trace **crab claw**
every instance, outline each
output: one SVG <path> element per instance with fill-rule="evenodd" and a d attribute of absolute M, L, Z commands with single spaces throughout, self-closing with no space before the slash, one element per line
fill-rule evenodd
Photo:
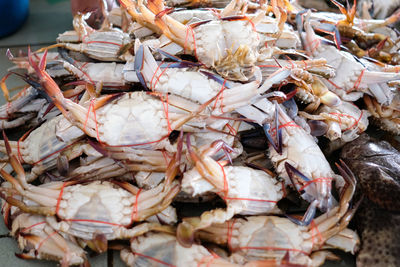
<path fill-rule="evenodd" d="M 46 65 L 47 49 L 40 60 L 39 65 L 34 61 L 30 48 L 28 48 L 28 60 L 30 64 L 33 68 L 39 80 L 39 82 L 42 88 L 51 99 L 60 111 L 66 116 L 69 116 L 64 106 L 64 102 L 65 100 L 63 95 L 59 87 L 51 77 L 45 70 Z"/>
<path fill-rule="evenodd" d="M 15 253 L 15 256 L 18 258 L 25 260 L 32 260 L 36 258 L 34 257 L 33 256 L 26 253 Z"/>
<path fill-rule="evenodd" d="M 179 168 L 182 154 L 183 144 L 183 132 L 181 129 L 179 136 L 177 144 L 177 151 L 174 156 L 169 163 L 165 174 L 166 178 L 166 182 L 165 185 L 166 187 L 170 185 L 180 170 Z"/>
<path fill-rule="evenodd" d="M 185 60 L 183 60 L 178 57 L 171 54 L 160 49 L 156 50 L 163 56 L 174 61 L 175 63 L 162 63 L 160 66 L 160 68 L 181 68 L 194 67 L 198 67 L 202 65 L 201 63 L 197 63 Z"/>
<path fill-rule="evenodd" d="M 294 187 L 299 193 L 303 197 L 304 194 L 306 194 L 305 190 L 300 187 L 300 184 L 305 184 L 314 185 L 314 183 L 310 183 L 311 180 L 294 167 L 289 163 L 285 161 L 285 168 L 288 175 Z M 302 219 L 300 220 L 297 219 L 287 215 L 288 218 L 293 222 L 299 225 L 309 225 L 315 216 L 317 205 L 318 207 L 319 201 L 316 199 L 311 202 L 311 203 L 308 208 Z M 298 182 L 294 181 L 297 177 Z"/>
<path fill-rule="evenodd" d="M 95 234 L 94 235 L 93 240 L 87 241 L 87 245 L 94 251 L 100 254 L 108 250 L 108 243 L 107 239 L 105 235 L 101 233 L 97 233 Z"/>
<path fill-rule="evenodd" d="M 192 245 L 194 241 L 195 227 L 196 223 L 200 223 L 200 219 L 198 218 L 186 218 L 178 225 L 177 230 L 177 240 L 181 246 L 185 247 L 186 248 L 190 248 Z"/>
<path fill-rule="evenodd" d="M 142 85 L 147 89 L 148 89 L 145 79 L 142 73 L 142 71 L 144 63 L 144 50 L 143 45 L 140 45 L 137 51 L 135 51 L 134 69 L 139 80 Z"/>
<path fill-rule="evenodd" d="M 297 29 L 299 33 L 303 32 L 303 27 L 304 21 L 303 17 L 306 12 L 308 12 L 309 9 L 303 9 L 303 10 L 297 13 L 295 18 L 296 26 L 297 24 Z"/>
<path fill-rule="evenodd" d="M 169 53 L 162 50 L 163 49 L 158 49 L 158 52 L 163 56 L 167 58 L 171 59 L 176 62 L 180 62 L 183 60 L 181 59 L 180 58 Z"/>
<path fill-rule="evenodd" d="M 318 31 L 332 35 L 333 35 L 334 39 L 334 41 L 338 50 L 342 49 L 341 48 L 341 39 L 340 34 L 338 29 L 335 25 L 326 23 L 322 23 L 314 30 Z"/>
<path fill-rule="evenodd" d="M 338 7 L 342 14 L 343 14 L 346 16 L 346 20 L 340 22 L 345 23 L 351 25 L 349 26 L 353 25 L 354 18 L 356 13 L 357 1 L 355 0 L 354 1 L 352 8 L 349 10 L 348 8 L 350 7 L 345 8 L 341 3 L 336 0 L 331 0 L 332 3 Z"/>
<path fill-rule="evenodd" d="M 307 210 L 303 216 L 304 217 L 300 220 L 288 215 L 286 215 L 287 218 L 296 224 L 302 226 L 307 226 L 311 223 L 314 218 L 316 213 L 316 209 L 319 201 L 315 200 L 308 206 Z"/>
<path fill-rule="evenodd" d="M 349 203 L 353 196 L 355 191 L 357 181 L 353 173 L 344 161 L 340 159 L 340 166 L 337 162 L 335 164 L 339 171 L 341 175 L 345 180 L 347 185 L 344 187 L 340 193 L 341 195 L 341 199 L 340 203 L 341 203 L 340 211 L 339 213 L 341 214 L 346 212 L 349 206 Z"/>
<path fill-rule="evenodd" d="M 209 147 L 200 153 L 193 150 L 191 144 L 190 140 L 190 136 L 188 133 L 186 142 L 187 146 L 187 150 L 191 158 L 195 164 L 196 169 L 201 175 L 205 179 L 211 184 L 218 189 L 222 191 L 226 191 L 226 184 L 225 175 L 222 168 L 224 164 L 219 163 L 210 157 L 215 154 L 222 149 L 224 151 L 225 155 L 230 162 L 232 162 L 231 155 L 230 157 L 229 153 L 235 150 L 221 140 L 217 140 L 212 143 Z"/>
<path fill-rule="evenodd" d="M 321 136 L 327 133 L 329 127 L 325 122 L 317 120 L 311 120 L 307 121 L 307 123 L 309 125 L 311 132 L 309 133 L 313 136 Z"/>
<path fill-rule="evenodd" d="M 6 226 L 10 231 L 12 226 L 12 221 L 10 217 L 11 215 L 11 208 L 12 206 L 7 203 L 6 203 L 3 205 L 2 212 L 4 220 L 4 222 Z"/>
<path fill-rule="evenodd" d="M 232 85 L 225 79 L 221 77 L 221 76 L 214 73 L 212 73 L 208 71 L 200 70 L 199 72 L 203 74 L 208 78 L 213 80 L 219 83 L 219 84 L 224 86 L 229 89 L 230 88 L 232 88 Z"/>
<path fill-rule="evenodd" d="M 273 138 L 269 132 L 270 128 L 270 124 L 264 124 L 263 126 L 264 132 L 268 140 L 271 144 L 277 153 L 282 154 L 282 129 L 280 129 L 278 114 L 279 113 L 278 109 L 278 105 L 279 104 L 275 103 L 275 122 L 276 136 L 277 142 L 274 141 Z"/>
<path fill-rule="evenodd" d="M 294 187 L 304 199 L 308 201 L 313 203 L 314 200 L 317 200 L 317 206 L 320 210 L 324 212 L 330 209 L 332 205 L 332 196 L 330 192 L 331 187 L 329 182 L 329 186 L 323 181 L 312 180 L 306 176 L 289 163 L 285 161 L 285 168 L 288 175 Z"/>

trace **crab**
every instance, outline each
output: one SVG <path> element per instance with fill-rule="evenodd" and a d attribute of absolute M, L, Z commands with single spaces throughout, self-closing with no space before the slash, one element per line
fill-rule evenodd
<path fill-rule="evenodd" d="M 348 142 L 352 141 L 358 137 L 360 133 L 364 132 L 367 128 L 369 124 L 368 120 L 369 112 L 366 110 L 362 110 L 353 104 L 347 101 L 341 101 L 340 104 L 332 107 L 325 105 L 320 106 L 313 115 L 306 112 L 299 112 L 300 115 L 308 119 L 322 121 L 326 123 L 328 127 L 325 135 L 329 140 L 333 141 L 339 139 L 343 140 L 344 142 Z"/>
<path fill-rule="evenodd" d="M 46 171 L 56 167 L 57 165 L 57 161 L 65 159 L 67 162 L 77 157 L 83 153 L 89 154 L 99 154 L 81 141 L 85 135 L 83 132 L 76 127 L 72 126 L 62 115 L 56 117 L 45 122 L 41 126 L 30 132 L 27 132 L 19 141 L 10 141 L 9 144 L 14 153 L 18 156 L 20 162 L 32 165 L 31 173 L 25 177 L 29 180 L 30 182 Z M 6 145 L 3 141 L 0 145 L 0 151 L 6 154 Z M 65 170 L 69 166 L 63 166 Z"/>
<path fill-rule="evenodd" d="M 17 96 L 12 99 L 8 99 L 8 92 L 7 88 L 2 86 L 3 92 L 6 92 L 5 97 L 8 102 L 0 107 L 0 129 L 9 129 L 16 128 L 25 124 L 36 125 L 40 119 L 37 119 L 38 115 L 42 109 L 46 106 L 47 102 L 44 98 L 40 98 L 39 95 L 38 90 L 30 86 L 21 91 Z"/>
<path fill-rule="evenodd" d="M 285 185 L 292 185 L 301 195 L 306 200 L 311 203 L 309 210 L 314 210 L 318 207 L 321 211 L 326 211 L 330 209 L 334 206 L 336 201 L 331 194 L 332 180 L 336 181 L 336 186 L 340 189 L 343 185 L 343 178 L 333 172 L 327 160 L 319 147 L 315 142 L 313 137 L 291 119 L 279 104 L 275 103 L 275 118 L 270 121 L 274 122 L 274 128 L 271 127 L 273 123 L 264 123 L 263 127 L 268 139 L 270 143 L 269 156 L 274 165 L 276 171 L 285 181 Z M 277 143 L 273 137 L 276 136 Z"/>
<path fill-rule="evenodd" d="M 84 250 L 76 241 L 68 235 L 54 229 L 46 222 L 45 216 L 36 214 L 22 213 L 19 209 L 13 208 L 6 203 L 3 206 L 3 215 L 10 228 L 10 233 L 18 242 L 18 246 L 24 252 L 16 254 L 16 256 L 22 259 L 42 259 L 58 261 L 60 262 L 61 266 L 89 264 L 89 263 Z M 9 217 L 13 217 L 12 221 Z"/>
<path fill-rule="evenodd" d="M 342 193 L 342 197 L 339 206 L 313 220 L 312 224 L 308 226 L 300 226 L 294 223 L 291 219 L 274 216 L 254 216 L 243 218 L 236 218 L 221 224 L 216 224 L 201 230 L 196 233 L 196 237 L 203 241 L 213 242 L 222 245 L 226 245 L 231 252 L 243 256 L 245 260 L 241 263 L 251 260 L 274 259 L 278 262 L 287 257 L 290 263 L 311 266 L 320 266 L 324 262 L 325 258 L 331 254 L 320 249 L 326 248 L 337 247 L 355 253 L 359 243 L 359 239 L 356 233 L 346 228 L 353 215 L 357 208 L 358 204 L 349 210 L 349 202 L 352 198 L 356 184 L 355 177 L 345 165 L 338 166 L 347 182 L 346 188 Z"/>
<path fill-rule="evenodd" d="M 223 198 L 227 205 L 227 209 L 216 209 L 204 212 L 199 218 L 192 217 L 183 219 L 182 223 L 178 227 L 178 239 L 182 246 L 190 246 L 193 241 L 194 233 L 198 230 L 217 222 L 221 223 L 232 218 L 235 214 L 248 215 L 253 215 L 269 213 L 281 213 L 276 204 L 283 196 L 283 185 L 264 171 L 254 169 L 244 166 L 222 166 L 225 164 L 214 160 L 211 156 L 217 151 L 222 149 L 228 152 L 234 150 L 220 140 L 216 140 L 209 146 L 200 149 L 200 153 L 191 146 L 189 141 L 187 145 L 192 159 L 195 163 L 195 168 L 184 173 L 182 181 L 182 191 L 195 197 L 202 194 L 213 192 L 218 194 Z"/>
<path fill-rule="evenodd" d="M 24 212 L 48 216 L 46 220 L 52 228 L 86 240 L 93 240 L 97 236 L 102 236 L 107 240 L 119 238 L 128 238 L 146 229 L 151 228 L 155 224 L 141 224 L 135 227 L 130 227 L 136 222 L 140 222 L 166 209 L 180 189 L 179 183 L 173 180 L 179 171 L 180 153 L 176 153 L 167 170 L 164 182 L 149 190 L 142 190 L 126 182 L 118 182 L 98 181 L 81 184 L 75 181 L 63 182 L 52 182 L 38 186 L 27 184 L 22 166 L 8 145 L 7 150 L 10 163 L 17 174 L 17 179 L 1 168 L 0 175 L 12 185 L 10 186 L 3 185 L 0 189 L 0 195 L 9 204 L 17 207 Z M 7 138 L 3 135 L 7 144 Z"/>
<path fill-rule="evenodd" d="M 188 109 L 180 107 L 182 98 L 177 97 L 169 100 L 168 95 L 164 96 L 141 91 L 108 95 L 103 96 L 97 99 L 92 99 L 80 105 L 64 97 L 56 83 L 44 70 L 45 62 L 45 54 L 38 65 L 30 58 L 30 63 L 35 69 L 43 88 L 66 118 L 89 136 L 96 138 L 98 142 L 104 146 L 110 154 L 115 153 L 124 153 L 126 158 L 135 157 L 135 149 L 163 149 L 176 151 L 176 146 L 171 145 L 167 137 L 173 130 L 179 130 L 182 126 L 185 131 L 197 132 L 205 129 L 207 125 L 219 131 L 228 122 L 216 119 L 208 121 L 200 120 L 191 121 L 219 96 L 214 96 L 202 105 L 191 105 Z M 114 128 L 124 129 L 117 133 Z"/>
<path fill-rule="evenodd" d="M 107 239 L 98 231 L 92 239 L 82 239 L 72 234 L 66 233 L 60 229 L 56 229 L 52 226 L 54 218 L 36 214 L 25 213 L 20 210 L 5 203 L 2 209 L 5 222 L 9 224 L 10 228 L 10 233 L 18 242 L 19 247 L 24 252 L 15 255 L 23 260 L 41 259 L 57 261 L 63 266 L 78 265 L 89 266 L 90 264 L 87 258 L 84 248 L 86 246 L 97 253 L 104 253 L 107 249 Z M 130 235 L 124 238 L 139 236 L 150 231 L 161 231 L 167 233 L 174 233 L 174 228 L 167 226 L 163 226 L 156 222 L 146 222 L 129 229 Z"/>
<path fill-rule="evenodd" d="M 241 266 L 246 267 L 257 267 L 268 266 L 272 267 L 281 266 L 274 260 L 258 260 L 250 261 L 245 264 L 238 264 L 222 253 L 220 255 L 206 247 L 198 244 L 196 244 L 188 248 L 181 246 L 173 234 L 158 232 L 151 232 L 135 238 L 131 240 L 130 248 L 121 250 L 121 259 L 129 266 L 158 266 L 160 265 L 182 267 L 206 267 L 218 266 L 237 267 Z M 300 266 L 291 264 L 290 266 Z"/>
<path fill-rule="evenodd" d="M 58 43 L 38 50 L 37 52 L 41 52 L 51 48 L 62 47 L 74 51 L 82 52 L 94 59 L 105 61 L 124 61 L 131 60 L 133 56 L 125 49 L 129 44 L 132 41 L 127 33 L 125 33 L 117 29 L 111 28 L 103 28 L 99 30 L 95 30 L 88 25 L 85 20 L 86 16 L 83 14 L 79 14 L 74 17 L 73 21 L 74 31 L 68 31 L 59 35 L 58 40 L 57 38 Z"/>

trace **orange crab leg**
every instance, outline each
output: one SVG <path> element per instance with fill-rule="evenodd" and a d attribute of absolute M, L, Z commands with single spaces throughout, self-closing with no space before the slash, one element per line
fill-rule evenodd
<path fill-rule="evenodd" d="M 39 82 L 53 101 L 55 106 L 67 117 L 67 112 L 64 107 L 63 103 L 64 101 L 64 97 L 59 87 L 55 82 L 45 70 L 47 53 L 47 48 L 39 63 L 39 65 L 33 60 L 32 53 L 29 46 L 28 51 L 28 59 L 30 64 L 34 69 L 39 79 Z"/>

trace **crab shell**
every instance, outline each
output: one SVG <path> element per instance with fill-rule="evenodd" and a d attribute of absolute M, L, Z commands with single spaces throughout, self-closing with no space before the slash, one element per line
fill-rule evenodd
<path fill-rule="evenodd" d="M 83 264 L 86 260 L 85 251 L 73 241 L 67 237 L 68 235 L 55 231 L 46 221 L 45 217 L 41 215 L 36 215 L 25 213 L 17 215 L 12 222 L 11 235 L 17 239 L 19 248 L 25 252 L 22 254 L 17 254 L 17 256 L 26 259 L 32 258 L 33 259 L 41 259 L 59 261 L 66 261 L 71 265 L 76 265 Z M 60 242 L 64 246 L 60 248 Z M 58 238 L 59 242 L 56 241 Z"/>
<path fill-rule="evenodd" d="M 214 67 L 221 76 L 235 80 L 245 81 L 253 75 L 254 65 L 257 59 L 257 48 L 259 44 L 259 38 L 257 32 L 252 28 L 252 24 L 247 20 L 228 20 L 224 21 L 211 21 L 201 25 L 193 29 L 196 40 L 196 55 L 198 60 L 208 66 Z"/>
<path fill-rule="evenodd" d="M 19 159 L 25 163 L 34 165 L 31 171 L 27 178 L 28 181 L 32 181 L 46 170 L 56 167 L 58 157 L 63 153 L 68 153 L 67 158 L 74 157 L 72 152 L 73 150 L 78 151 L 77 147 L 82 147 L 82 144 L 78 142 L 86 135 L 78 128 L 71 125 L 66 118 L 60 115 L 45 122 L 39 127 L 29 133 L 25 140 L 21 141 L 11 141 L 10 143 L 14 154 L 19 155 Z M 1 150 L 4 154 L 6 151 L 4 142 L 0 142 L 0 152 Z"/>
<path fill-rule="evenodd" d="M 169 151 L 176 151 L 176 145 L 171 145 L 168 139 L 169 130 L 174 130 L 174 125 L 176 121 L 185 117 L 188 113 L 165 102 L 161 101 L 156 97 L 151 96 L 145 92 L 133 92 L 117 95 L 107 104 L 96 110 L 95 115 L 92 112 L 88 115 L 93 121 L 89 129 L 89 122 L 86 130 L 90 130 L 90 134 L 99 139 L 98 141 L 110 147 L 133 149 L 165 149 Z M 193 119 L 192 121 L 186 123 L 183 127 L 183 131 L 198 131 L 206 126 L 206 122 Z M 85 129 L 84 121 L 82 115 L 87 116 L 81 113 L 89 111 L 78 110 L 81 121 L 81 127 Z M 90 108 L 90 103 L 87 103 L 88 109 Z M 116 132 L 115 129 L 122 129 Z M 79 108 L 75 104 L 74 107 Z"/>
<path fill-rule="evenodd" d="M 275 259 L 279 262 L 284 263 L 290 263 L 308 266 L 319 266 L 323 264 L 325 256 L 313 258 L 312 254 L 315 249 L 315 242 L 319 242 L 316 225 L 310 227 L 300 226 L 285 218 L 274 216 L 249 216 L 251 217 L 233 219 L 223 224 L 215 224 L 208 228 L 199 231 L 197 235 L 201 240 L 206 241 L 214 242 L 218 244 L 226 244 L 232 253 L 234 262 L 237 259 L 242 261 L 243 257 L 248 261 L 264 259 Z M 326 241 L 324 245 L 328 248 L 341 248 L 348 252 L 354 253 L 359 244 L 359 239 L 357 234 L 353 231 L 346 228 Z"/>
<path fill-rule="evenodd" d="M 224 200 L 227 202 L 228 210 L 233 210 L 233 214 L 251 215 L 269 213 L 280 213 L 275 203 L 283 197 L 282 185 L 264 171 L 256 170 L 248 167 L 238 166 L 224 166 L 223 170 L 226 179 L 228 190 Z M 218 190 L 199 174 L 196 168 L 185 172 L 182 182 L 182 191 L 193 196 L 201 195 L 206 193 L 213 192 L 217 193 Z"/>
<path fill-rule="evenodd" d="M 163 264 L 178 266 L 198 266 L 201 261 L 210 260 L 211 253 L 204 247 L 200 245 L 194 245 L 190 248 L 185 248 L 179 245 L 175 236 L 169 234 L 159 233 L 150 233 L 140 236 L 131 240 L 131 250 L 121 250 L 121 259 L 129 266 L 159 266 L 160 262 Z"/>
<path fill-rule="evenodd" d="M 66 233 L 88 240 L 92 240 L 94 236 L 100 233 L 108 240 L 119 238 L 124 238 L 126 227 L 130 225 L 135 218 L 136 214 L 140 213 L 140 201 L 148 201 L 147 197 L 155 196 L 150 199 L 150 206 L 159 202 L 166 193 L 162 191 L 164 185 L 162 184 L 153 189 L 142 192 L 138 195 L 134 195 L 126 190 L 112 183 L 105 181 L 96 181 L 85 185 L 79 184 L 65 187 L 60 193 L 61 197 L 56 208 L 58 217 L 62 219 L 59 223 L 53 218 L 47 220 L 53 228 L 58 229 Z M 171 214 L 165 213 L 166 221 L 170 220 L 174 221 L 174 214 L 172 210 Z"/>
<path fill-rule="evenodd" d="M 131 42 L 131 40 L 128 34 L 121 31 L 113 30 L 115 31 L 96 31 L 92 32 L 85 36 L 82 41 L 80 34 L 74 31 L 68 31 L 62 34 L 61 33 L 57 39 L 57 42 L 64 43 L 67 49 L 84 53 L 90 57 L 97 60 L 106 61 L 125 61 L 128 59 L 132 59 L 132 55 L 126 52 L 123 56 L 119 55 L 121 48 Z M 80 43 L 73 43 L 75 42 L 82 42 Z"/>

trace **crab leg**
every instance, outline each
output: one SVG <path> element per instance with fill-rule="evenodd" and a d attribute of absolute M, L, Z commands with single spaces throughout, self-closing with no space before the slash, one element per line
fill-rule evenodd
<path fill-rule="evenodd" d="M 161 225 L 157 223 L 143 223 L 136 226 L 131 229 L 121 228 L 119 228 L 121 239 L 127 239 L 136 237 L 144 234 L 151 231 L 156 231 L 166 233 L 175 234 L 175 229 L 173 226 L 167 225 Z"/>
<path fill-rule="evenodd" d="M 340 206 L 335 208 L 328 212 L 315 219 L 314 221 L 318 228 L 319 233 L 322 235 L 324 240 L 328 239 L 339 232 L 345 228 L 353 216 L 359 205 L 362 201 L 358 201 L 349 211 L 349 202 L 352 198 L 354 194 L 356 183 L 355 177 L 351 171 L 343 161 L 339 161 L 341 165 L 336 164 L 341 174 L 346 181 L 347 184 L 342 191 Z M 332 228 L 332 225 L 336 225 L 336 226 Z"/>
<path fill-rule="evenodd" d="M 194 241 L 195 233 L 199 230 L 208 227 L 213 224 L 223 223 L 234 216 L 234 210 L 228 207 L 227 209 L 216 209 L 209 211 L 204 212 L 200 217 L 196 217 L 184 218 L 182 222 L 178 225 L 177 232 L 177 239 L 183 247 L 191 247 Z"/>
<path fill-rule="evenodd" d="M 318 31 L 319 31 L 333 35 L 334 39 L 334 41 L 338 50 L 340 50 L 341 44 L 342 44 L 339 31 L 337 27 L 335 25 L 324 23 L 322 23 L 318 25 L 318 28 L 314 29 Z"/>
<path fill-rule="evenodd" d="M 270 124 L 267 124 L 269 123 L 263 125 L 264 132 L 268 140 L 273 147 L 277 153 L 282 154 L 282 130 L 280 127 L 280 122 L 278 116 L 279 110 L 278 112 L 279 107 L 277 103 L 275 101 L 275 130 L 277 134 L 276 135 L 277 142 L 274 141 L 273 138 L 269 132 L 271 128 Z"/>
<path fill-rule="evenodd" d="M 71 255 L 70 246 L 73 244 L 68 244 L 63 237 L 62 237 L 56 232 L 52 231 L 51 233 L 47 233 L 46 228 L 45 230 L 47 237 L 38 236 L 31 234 L 27 234 L 23 235 L 23 238 L 27 244 L 29 244 L 34 247 L 36 254 L 45 253 L 50 253 L 61 260 L 61 266 L 68 266 L 72 263 L 70 261 L 73 256 Z M 22 253 L 18 254 L 14 254 L 21 259 L 40 259 L 40 257 L 38 258 L 37 257 L 27 253 Z M 88 262 L 82 251 L 82 255 L 84 263 L 88 264 Z"/>
<path fill-rule="evenodd" d="M 3 136 L 6 149 L 9 159 L 10 164 L 14 169 L 17 174 L 17 180 L 9 174 L 2 169 L 0 169 L 0 175 L 5 179 L 11 183 L 17 191 L 28 197 L 33 197 L 37 200 L 46 202 L 50 200 L 50 202 L 58 196 L 58 190 L 49 189 L 43 188 L 38 188 L 27 183 L 26 181 L 25 172 L 21 164 L 18 159 L 13 153 L 9 144 L 8 138 L 3 130 Z M 37 196 L 34 194 L 39 193 Z"/>
<path fill-rule="evenodd" d="M 142 25 L 150 29 L 156 33 L 159 34 L 161 33 L 160 29 L 154 25 L 153 20 L 154 22 L 154 19 L 147 19 L 148 15 L 151 18 L 151 12 L 149 12 L 150 14 L 146 13 L 146 16 L 139 13 L 138 13 L 136 5 L 136 1 L 130 0 L 120 0 L 120 3 L 128 12 L 134 19 L 136 21 Z"/>
<path fill-rule="evenodd" d="M 51 207 L 33 206 L 27 206 L 26 204 L 19 200 L 8 195 L 12 195 L 14 192 L 8 188 L 9 189 L 1 188 L 0 189 L 0 197 L 2 198 L 8 203 L 13 206 L 17 207 L 23 211 L 24 212 L 43 215 L 47 216 L 48 215 L 55 215 L 56 211 L 55 207 Z"/>
<path fill-rule="evenodd" d="M 315 199 L 309 206 L 306 211 L 301 220 L 300 220 L 288 215 L 286 215 L 287 218 L 298 225 L 303 226 L 308 226 L 312 221 L 314 219 L 318 203 L 317 199 L 316 201 Z"/>
<path fill-rule="evenodd" d="M 351 25 L 353 25 L 354 18 L 356 13 L 357 1 L 355 0 L 354 1 L 353 5 L 350 10 L 348 8 L 350 7 L 345 8 L 343 4 L 342 4 L 336 0 L 331 0 L 332 3 L 338 7 L 342 14 L 343 14 L 346 16 L 346 20 L 340 21 L 339 23 Z"/>
<path fill-rule="evenodd" d="M 226 190 L 225 185 L 226 181 L 224 178 L 224 174 L 222 170 L 222 165 L 209 157 L 214 154 L 220 150 L 223 149 L 229 160 L 232 161 L 228 153 L 234 150 L 224 142 L 222 140 L 214 141 L 210 147 L 204 151 L 200 155 L 194 151 L 191 145 L 190 141 L 190 137 L 191 136 L 187 135 L 187 145 L 188 151 L 192 159 L 195 163 L 196 168 L 199 173 L 209 182 L 219 190 Z"/>
<path fill-rule="evenodd" d="M 17 158 L 13 153 L 8 143 L 8 139 L 4 132 L 3 133 L 5 144 L 9 158 L 9 162 L 14 169 L 17 174 L 17 180 L 12 176 L 2 169 L 0 169 L 0 174 L 2 177 L 13 185 L 13 188 L 0 187 L 1 194 L 3 198 L 11 204 L 17 206 L 23 210 L 29 212 L 51 215 L 55 214 L 55 208 L 61 187 L 63 186 L 63 183 L 56 183 L 58 186 L 50 188 L 38 187 L 31 185 L 26 182 L 25 173 L 23 168 L 21 164 Z M 27 206 L 21 201 L 17 199 L 12 197 L 13 193 L 15 190 L 22 196 L 34 201 L 43 206 L 44 207 L 32 206 Z M 71 184 L 76 182 L 70 182 Z"/>

